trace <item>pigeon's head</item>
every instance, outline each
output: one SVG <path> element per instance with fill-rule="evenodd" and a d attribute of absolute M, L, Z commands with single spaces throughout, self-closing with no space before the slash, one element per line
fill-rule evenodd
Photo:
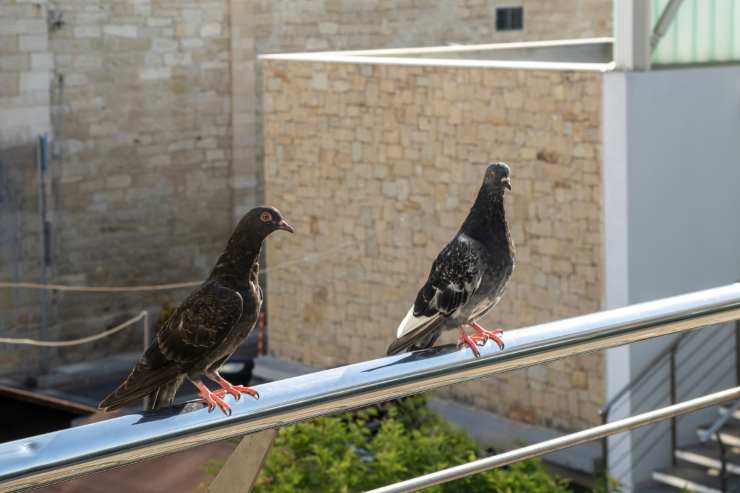
<path fill-rule="evenodd" d="M 248 212 L 240 222 L 238 229 L 244 228 L 252 234 L 263 238 L 277 230 L 281 230 L 293 233 L 294 229 L 283 217 L 277 209 L 272 207 L 263 206 L 254 208 Z"/>
<path fill-rule="evenodd" d="M 506 163 L 500 162 L 489 164 L 486 171 L 484 181 L 485 184 L 490 190 L 502 193 L 503 195 L 505 189 L 511 190 L 510 169 Z"/>

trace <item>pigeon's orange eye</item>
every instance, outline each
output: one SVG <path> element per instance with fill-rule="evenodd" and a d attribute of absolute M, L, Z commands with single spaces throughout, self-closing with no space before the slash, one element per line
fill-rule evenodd
<path fill-rule="evenodd" d="M 271 214 L 268 212 L 263 212 L 260 216 L 261 221 L 266 222 L 270 222 L 272 218 Z"/>

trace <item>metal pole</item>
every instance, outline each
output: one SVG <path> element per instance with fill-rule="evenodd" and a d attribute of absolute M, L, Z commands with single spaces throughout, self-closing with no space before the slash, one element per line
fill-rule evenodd
<path fill-rule="evenodd" d="M 220 440 L 319 416 L 348 410 L 469 380 L 567 357 L 733 320 L 740 318 L 740 283 L 722 287 L 505 332 L 506 350 L 502 352 L 491 342 L 480 348 L 481 358 L 475 358 L 468 349 L 449 346 L 377 359 L 257 386 L 262 398 L 257 401 L 245 398 L 236 403 L 228 397 L 234 413 L 226 416 L 200 408 L 190 413 L 178 408 L 129 415 L 0 445 L 0 491 L 36 487 L 65 478 L 134 462 Z"/>
<path fill-rule="evenodd" d="M 726 465 L 726 447 L 722 439 L 720 430 L 718 430 L 716 436 L 717 441 L 720 449 L 720 453 L 721 467 L 720 473 L 721 489 L 722 493 L 727 493 L 728 489 L 727 488 Z"/>
<path fill-rule="evenodd" d="M 740 394 L 740 386 L 652 411 L 546 441 L 464 464 L 405 481 L 372 490 L 367 493 L 405 493 L 440 484 L 498 467 L 541 456 L 548 453 L 594 440 L 617 433 L 627 431 L 671 417 L 682 415 L 738 398 Z"/>
<path fill-rule="evenodd" d="M 669 0 L 669 1 L 656 23 L 650 38 L 650 48 L 651 52 L 655 50 L 660 41 L 667 31 L 674 19 L 683 1 L 684 0 Z"/>
<path fill-rule="evenodd" d="M 608 438 L 606 435 L 602 440 L 602 461 L 604 488 L 605 493 L 609 493 L 609 449 Z M 608 423 L 609 410 L 607 408 L 601 415 L 602 426 Z"/>
<path fill-rule="evenodd" d="M 670 401 L 673 406 L 677 401 L 676 378 L 676 348 L 670 352 Z M 677 445 L 677 421 L 675 416 L 671 418 L 671 457 L 672 463 L 675 467 L 677 461 L 675 452 Z"/>
<path fill-rule="evenodd" d="M 41 254 L 41 283 L 45 285 L 48 281 L 48 273 L 51 261 L 50 254 L 50 227 L 47 216 L 46 187 L 48 164 L 48 141 L 46 133 L 38 138 L 38 203 L 41 226 L 40 246 Z M 48 339 L 48 326 L 49 290 L 43 290 L 41 294 L 41 322 L 40 339 L 44 340 Z M 45 348 L 40 350 L 40 358 L 39 367 L 42 374 L 47 372 L 49 368 L 50 353 L 51 349 Z"/>

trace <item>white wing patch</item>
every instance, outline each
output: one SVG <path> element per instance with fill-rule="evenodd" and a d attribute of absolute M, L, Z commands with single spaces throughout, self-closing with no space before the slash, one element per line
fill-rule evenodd
<path fill-rule="evenodd" d="M 412 306 L 398 327 L 397 332 L 397 338 L 400 338 L 405 335 L 413 331 L 417 328 L 425 324 L 437 316 L 430 317 L 424 316 L 417 317 L 413 315 L 414 307 Z"/>

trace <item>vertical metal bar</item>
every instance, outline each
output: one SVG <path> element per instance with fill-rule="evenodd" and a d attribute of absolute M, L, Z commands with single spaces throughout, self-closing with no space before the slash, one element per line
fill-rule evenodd
<path fill-rule="evenodd" d="M 716 438 L 720 448 L 721 470 L 720 472 L 721 490 L 723 493 L 727 493 L 728 489 L 727 488 L 726 465 L 726 448 L 721 436 L 721 430 L 717 430 L 716 434 Z"/>
<path fill-rule="evenodd" d="M 49 237 L 50 229 L 47 218 L 46 189 L 46 180 L 48 164 L 48 139 L 46 134 L 39 137 L 38 142 L 37 165 L 38 163 L 38 204 L 41 223 L 41 284 L 48 284 L 48 269 L 51 263 L 50 254 L 50 244 Z M 45 289 L 41 291 L 41 321 L 40 338 L 44 340 L 48 339 L 48 325 L 49 291 Z M 49 348 L 41 348 L 39 367 L 42 374 L 47 372 L 49 367 Z"/>
<path fill-rule="evenodd" d="M 676 358 L 677 346 L 670 352 L 670 401 L 671 405 L 675 405 L 677 401 L 676 388 Z M 674 415 L 671 419 L 671 460 L 673 465 L 675 466 L 677 461 L 675 452 L 677 447 L 677 419 Z"/>
<path fill-rule="evenodd" d="M 602 470 L 604 485 L 604 489 L 605 493 L 609 493 L 609 451 L 608 436 L 604 436 L 602 439 Z M 601 418 L 602 425 L 606 425 L 608 421 L 609 410 L 607 409 L 602 413 Z"/>

